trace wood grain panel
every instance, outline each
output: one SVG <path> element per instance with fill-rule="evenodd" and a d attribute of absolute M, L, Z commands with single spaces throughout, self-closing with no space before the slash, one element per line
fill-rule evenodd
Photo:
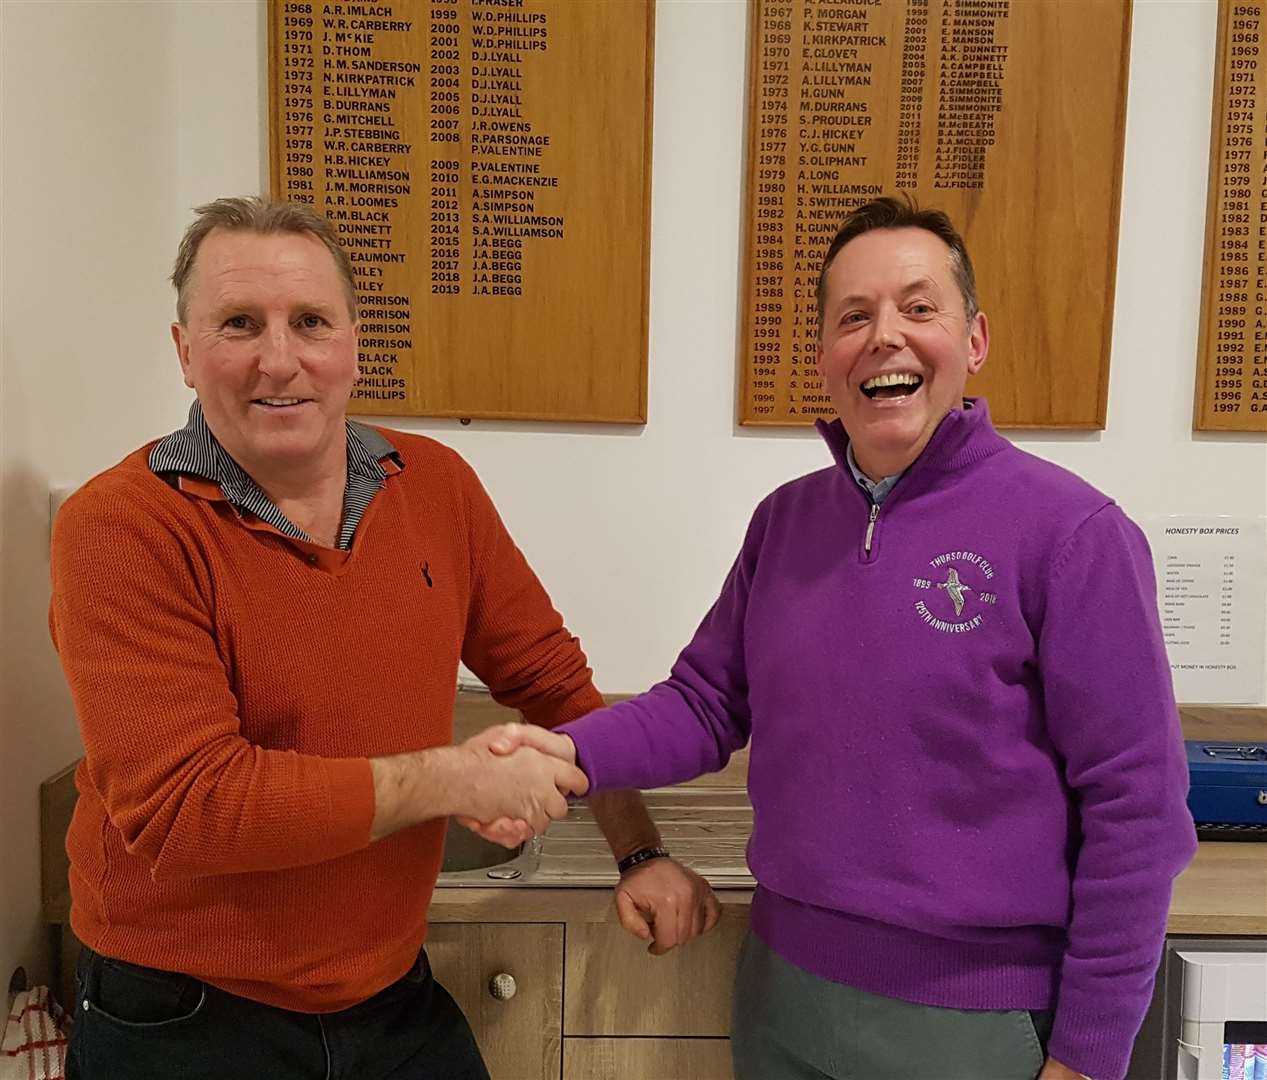
<path fill-rule="evenodd" d="M 1267 854 L 1262 843 L 1246 842 L 1223 843 L 1202 842 L 1193 861 L 1175 881 L 1167 923 L 1167 932 L 1172 934 L 1267 935 Z"/>
<path fill-rule="evenodd" d="M 379 414 L 642 423 L 646 418 L 646 351 L 648 298 L 653 0 L 524 0 L 515 4 L 472 0 L 389 0 L 371 5 L 311 0 L 269 0 L 270 130 L 273 192 L 314 206 L 332 219 L 353 261 L 361 310 L 361 379 L 353 393 L 352 412 Z"/>
<path fill-rule="evenodd" d="M 68 877 L 69 861 L 66 849 L 66 836 L 78 798 L 74 775 L 78 765 L 77 761 L 41 783 L 39 792 L 40 814 L 41 893 L 43 917 L 47 923 L 58 923 L 69 920 L 70 900 Z"/>
<path fill-rule="evenodd" d="M 431 924 L 513 920 L 517 922 L 565 920 L 569 926 L 578 923 L 608 923 L 618 926 L 611 889 L 600 887 L 567 888 L 514 885 L 509 887 L 465 888 L 436 888 L 428 914 Z M 715 891 L 722 906 L 750 907 L 752 888 L 727 887 Z"/>
<path fill-rule="evenodd" d="M 1267 741 L 1267 707 L 1249 707 L 1184 705 L 1179 709 L 1185 740 L 1226 740 Z"/>
<path fill-rule="evenodd" d="M 1267 36 L 1267 4 L 1262 0 L 1220 0 L 1216 48 L 1214 102 L 1201 325 L 1193 426 L 1198 430 L 1267 432 L 1267 170 L 1267 142 L 1263 136 L 1267 107 Z"/>
<path fill-rule="evenodd" d="M 564 1042 L 564 1080 L 688 1080 L 734 1080 L 728 1039 L 676 1039 L 654 1038 L 624 1039 L 592 1039 L 566 1038 Z"/>
<path fill-rule="evenodd" d="M 559 1075 L 561 1059 L 560 1026 L 562 1002 L 563 928 L 561 924 L 493 923 L 461 924 L 431 924 L 425 947 L 437 980 L 453 995 L 471 1025 L 492 1076 L 498 1080 L 538 1080 Z M 489 980 L 500 972 L 513 976 L 518 989 L 508 1001 L 497 1000 L 489 991 Z"/>
<path fill-rule="evenodd" d="M 1005 427 L 1096 428 L 1104 427 L 1115 272 L 1130 19 L 1130 0 L 882 0 L 866 5 L 826 0 L 756 0 L 752 9 L 744 325 L 739 377 L 739 418 L 743 424 L 796 425 L 834 414 L 817 375 L 814 288 L 827 245 L 847 211 L 876 195 L 910 191 L 922 205 L 944 209 L 962 232 L 976 266 L 981 306 L 991 320 L 991 348 L 984 372 L 969 382 L 969 393 L 987 396 L 995 423 Z"/>
<path fill-rule="evenodd" d="M 726 905 L 719 924 L 708 934 L 661 957 L 648 955 L 645 944 L 631 935 L 614 921 L 601 924 L 568 924 L 564 1034 L 570 1036 L 632 1036 L 650 1034 L 680 1036 L 729 1036 L 730 1004 L 739 948 L 748 927 L 748 907 Z M 583 994 L 571 992 L 573 987 L 585 987 Z"/>

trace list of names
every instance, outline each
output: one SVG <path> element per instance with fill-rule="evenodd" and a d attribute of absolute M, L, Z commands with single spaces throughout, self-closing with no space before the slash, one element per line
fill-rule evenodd
<path fill-rule="evenodd" d="M 817 280 L 824 253 L 847 211 L 873 198 L 899 190 L 977 191 L 985 186 L 990 155 L 997 138 L 995 118 L 1004 104 L 1009 48 L 1006 31 L 1012 0 L 787 0 L 762 5 L 758 24 L 756 137 L 753 144 L 750 303 L 746 361 L 747 419 L 760 423 L 796 422 L 834 413 L 816 372 Z"/>
<path fill-rule="evenodd" d="M 1209 195 L 1215 211 L 1210 220 L 1207 248 L 1202 364 L 1198 379 L 1196 427 L 1205 429 L 1267 431 L 1267 111 L 1264 107 L 1263 48 L 1267 4 L 1259 0 L 1238 0 L 1221 5 L 1219 79 L 1220 108 L 1214 134 L 1216 162 Z"/>
<path fill-rule="evenodd" d="M 990 363 L 969 381 L 969 393 L 988 397 L 995 422 L 1007 426 L 1093 429 L 1103 426 L 1106 411 L 1130 32 L 1130 0 L 1081 0 L 1076 4 L 1030 0 L 753 0 L 746 206 L 747 236 L 739 420 L 748 425 L 801 425 L 835 413 L 817 375 L 818 279 L 830 243 L 850 210 L 879 196 L 909 195 L 920 207 L 944 211 L 967 242 L 977 274 L 979 300 L 991 323 Z"/>
<path fill-rule="evenodd" d="M 280 195 L 312 205 L 332 221 L 352 261 L 361 313 L 361 378 L 353 392 L 353 409 L 364 412 L 465 415 L 532 414 L 533 405 L 504 373 L 508 352 L 496 328 L 547 317 L 569 277 L 594 278 L 572 239 L 574 217 L 592 214 L 581 192 L 587 183 L 606 183 L 605 163 L 580 154 L 586 124 L 616 106 L 606 91 L 628 95 L 631 83 L 579 93 L 571 108 L 578 124 L 561 126 L 554 86 L 572 79 L 578 40 L 624 12 L 644 13 L 641 2 L 576 15 L 567 0 L 393 0 L 365 3 L 275 0 L 274 12 L 274 159 Z M 524 385 L 542 384 L 547 401 L 568 396 L 546 388 L 552 369 L 524 371 Z M 637 173 L 621 182 L 641 195 Z M 562 54 L 555 47 L 560 33 L 570 41 Z"/>

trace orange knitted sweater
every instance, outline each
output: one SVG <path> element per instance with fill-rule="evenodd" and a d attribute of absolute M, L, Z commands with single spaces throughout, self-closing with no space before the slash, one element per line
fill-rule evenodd
<path fill-rule="evenodd" d="M 112 957 L 196 976 L 231 993 L 294 1010 L 325 1013 L 371 997 L 406 971 L 426 936 L 426 912 L 441 860 L 444 820 L 429 821 L 370 844 L 373 792 L 368 758 L 450 743 L 458 658 L 529 720 L 552 726 L 602 705 L 583 654 L 507 532 L 472 469 L 452 451 L 427 438 L 385 431 L 404 463 L 372 500 L 346 553 L 295 540 L 229 505 L 214 485 L 186 477 L 177 490 L 150 471 L 146 445 L 80 489 L 60 510 L 53 534 L 50 626 L 74 699 L 86 752 L 76 776 L 80 797 L 68 836 L 73 928 L 83 942 Z"/>

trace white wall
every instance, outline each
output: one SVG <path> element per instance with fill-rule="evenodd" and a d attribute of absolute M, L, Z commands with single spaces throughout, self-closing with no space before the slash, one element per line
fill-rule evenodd
<path fill-rule="evenodd" d="M 74 716 L 47 633 L 49 485 L 81 482 L 146 440 L 179 425 L 189 402 L 168 335 L 173 301 L 165 277 L 191 205 L 223 193 L 260 190 L 265 176 L 262 128 L 265 57 L 262 8 L 252 0 L 203 3 L 113 3 L 4 0 L 0 5 L 0 290 L 0 771 L 0 992 L 18 962 L 44 976 L 39 910 L 37 783 L 80 755 Z"/>
<path fill-rule="evenodd" d="M 262 7 L 253 1 L 8 3 L 0 3 L 3 272 L 0 389 L 2 485 L 0 546 L 0 986 L 15 963 L 39 960 L 36 784 L 78 754 L 73 716 L 47 636 L 47 492 L 50 484 L 78 484 L 147 439 L 180 425 L 187 400 L 166 333 L 173 303 L 164 278 L 190 206 L 207 198 L 264 188 L 265 57 Z M 524 549 L 586 646 L 603 689 L 633 691 L 659 679 L 715 594 L 755 502 L 777 482 L 823 465 L 827 454 L 812 432 L 744 432 L 733 424 L 747 6 L 737 0 L 659 0 L 657 29 L 649 421 L 645 428 L 412 421 L 399 425 L 438 435 L 473 461 Z M 1193 436 L 1190 419 L 1202 252 L 1216 6 L 1204 0 L 1136 0 L 1108 429 L 1099 434 L 1020 438 L 1016 441 L 1082 473 L 1137 515 L 1174 511 L 1267 514 L 1267 444 L 1261 436 Z"/>

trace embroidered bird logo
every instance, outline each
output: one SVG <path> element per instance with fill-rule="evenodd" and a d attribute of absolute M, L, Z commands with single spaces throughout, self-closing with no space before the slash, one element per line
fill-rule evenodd
<path fill-rule="evenodd" d="M 948 572 L 948 578 L 946 582 L 937 584 L 939 589 L 943 589 L 948 593 L 952 600 L 956 617 L 961 614 L 964 606 L 964 593 L 976 591 L 961 582 L 955 567 L 949 567 Z"/>

